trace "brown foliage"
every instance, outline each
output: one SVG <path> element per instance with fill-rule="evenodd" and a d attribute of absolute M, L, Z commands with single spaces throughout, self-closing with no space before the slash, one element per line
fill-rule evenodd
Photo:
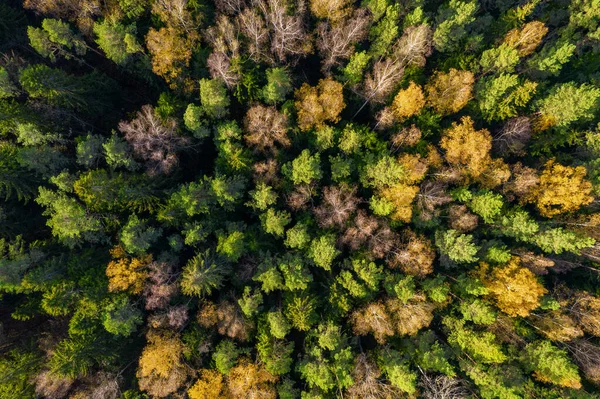
<path fill-rule="evenodd" d="M 269 152 L 276 153 L 276 144 L 285 147 L 290 146 L 290 141 L 287 136 L 288 124 L 287 116 L 277 111 L 276 107 L 268 107 L 260 105 L 255 105 L 248 110 L 244 121 L 244 126 L 247 133 L 243 136 L 247 143 L 257 151 L 263 153 Z"/>
<path fill-rule="evenodd" d="M 190 142 L 189 138 L 179 135 L 177 131 L 177 122 L 173 119 L 162 120 L 155 112 L 151 105 L 144 105 L 135 118 L 131 122 L 121 121 L 119 124 L 119 129 L 124 135 L 125 139 L 129 142 L 133 149 L 134 154 L 145 162 L 148 173 L 152 175 L 157 174 L 168 174 L 174 169 L 178 162 L 177 155 L 178 151 L 189 146 Z"/>
<path fill-rule="evenodd" d="M 511 201 L 518 197 L 520 203 L 524 203 L 526 198 L 528 198 L 533 189 L 538 186 L 540 180 L 537 172 L 535 169 L 524 166 L 519 162 L 511 166 L 512 172 L 512 178 L 504 185 L 503 190 L 508 199 Z"/>
<path fill-rule="evenodd" d="M 317 25 L 317 39 L 316 44 L 322 59 L 322 71 L 328 73 L 331 67 L 338 65 L 341 59 L 347 59 L 353 54 L 355 43 L 364 40 L 368 32 L 368 28 L 370 23 L 370 17 L 364 8 L 355 11 L 354 15 L 350 18 L 345 19 L 334 24 L 327 22 L 322 22 Z M 330 5 L 336 2 L 328 0 L 311 0 L 311 7 L 315 2 L 326 3 Z"/>
<path fill-rule="evenodd" d="M 398 234 L 392 231 L 387 223 L 383 220 L 367 214 L 364 210 L 359 210 L 351 225 L 346 230 L 340 238 L 340 243 L 348 246 L 353 250 L 357 250 L 365 245 L 373 257 L 380 259 L 390 255 L 391 251 L 396 250 L 399 239 Z"/>
<path fill-rule="evenodd" d="M 402 147 L 406 146 L 408 147 L 416 145 L 420 140 L 422 136 L 422 131 L 413 124 L 409 127 L 403 129 L 399 132 L 391 136 L 391 142 L 393 151 L 396 151 Z"/>
<path fill-rule="evenodd" d="M 168 262 L 151 262 L 148 266 L 148 273 L 145 287 L 143 293 L 146 303 L 146 310 L 164 309 L 168 305 L 170 300 L 178 291 L 178 285 L 175 281 L 176 274 L 173 269 L 173 265 Z"/>
<path fill-rule="evenodd" d="M 343 96 L 343 86 L 331 78 L 321 79 L 316 87 L 310 86 L 305 83 L 295 91 L 295 106 L 298 113 L 298 125 L 302 131 L 306 131 L 312 128 L 319 128 L 323 127 L 326 121 L 336 123 L 340 119 L 339 115 L 346 105 Z"/>
<path fill-rule="evenodd" d="M 548 268 L 551 268 L 555 266 L 555 262 L 552 260 L 540 255 L 537 255 L 530 251 L 519 251 L 518 254 L 521 260 L 522 265 L 526 267 L 536 275 L 544 275 L 548 274 Z"/>
<path fill-rule="evenodd" d="M 316 187 L 313 185 L 305 184 L 300 185 L 296 185 L 294 190 L 290 194 L 286 196 L 286 203 L 292 210 L 297 211 L 307 208 L 309 202 L 312 202 L 312 198 L 315 194 Z"/>
<path fill-rule="evenodd" d="M 478 224 L 478 216 L 468 211 L 467 207 L 464 205 L 452 205 L 449 209 L 449 226 L 453 229 L 458 231 L 464 233 L 474 230 Z"/>
<path fill-rule="evenodd" d="M 463 108 L 472 97 L 472 89 L 474 82 L 474 75 L 469 71 L 462 71 L 451 68 L 448 73 L 436 72 L 426 86 L 427 97 L 427 101 L 436 111 L 442 115 L 449 115 L 457 112 Z"/>
<path fill-rule="evenodd" d="M 382 344 L 386 342 L 387 338 L 393 336 L 395 333 L 393 322 L 391 316 L 385 306 L 382 302 L 375 302 L 367 305 L 358 310 L 354 311 L 350 317 L 350 321 L 353 327 L 353 331 L 355 335 L 365 335 L 372 334 L 378 343 Z"/>
<path fill-rule="evenodd" d="M 356 195 L 356 188 L 352 188 L 347 186 L 332 186 L 323 188 L 323 197 L 322 204 L 313 210 L 318 222 L 321 227 L 330 227 L 335 226 L 339 228 L 343 228 L 347 221 L 356 209 L 360 200 Z"/>
<path fill-rule="evenodd" d="M 238 305 L 228 301 L 223 300 L 217 304 L 215 309 L 217 321 L 217 330 L 219 334 L 224 335 L 242 342 L 248 340 L 250 332 L 254 327 L 251 321 L 246 320 L 241 310 Z"/>
<path fill-rule="evenodd" d="M 570 314 L 577 322 L 582 329 L 588 334 L 596 336 L 600 336 L 600 298 L 592 295 L 584 291 L 574 291 L 568 307 Z"/>
<path fill-rule="evenodd" d="M 352 372 L 352 376 L 354 381 L 353 385 L 348 388 L 344 397 L 351 399 L 392 399 L 401 397 L 402 394 L 400 389 L 389 384 L 382 378 L 382 372 L 373 358 L 364 353 L 360 353 L 356 358 L 354 368 Z"/>
<path fill-rule="evenodd" d="M 400 268 L 406 274 L 421 277 L 423 277 L 433 272 L 433 262 L 435 258 L 435 251 L 430 240 L 423 236 L 419 236 L 410 230 L 404 232 L 403 240 L 403 244 L 387 258 L 387 264 L 392 268 Z"/>
<path fill-rule="evenodd" d="M 553 311 L 540 316 L 533 315 L 531 318 L 533 325 L 547 338 L 553 341 L 563 342 L 567 342 L 577 338 L 582 337 L 584 333 L 570 316 L 561 311 Z"/>
<path fill-rule="evenodd" d="M 273 185 L 277 183 L 279 179 L 278 176 L 279 167 L 277 161 L 277 160 L 270 158 L 264 161 L 258 162 L 253 166 L 254 171 L 254 175 L 253 175 L 255 182 L 262 182 L 268 185 Z"/>
<path fill-rule="evenodd" d="M 49 399 L 60 399 L 65 398 L 73 385 L 75 381 L 68 378 L 62 378 L 54 374 L 47 370 L 43 370 L 34 377 L 32 382 L 35 386 L 35 392 L 38 397 Z"/>

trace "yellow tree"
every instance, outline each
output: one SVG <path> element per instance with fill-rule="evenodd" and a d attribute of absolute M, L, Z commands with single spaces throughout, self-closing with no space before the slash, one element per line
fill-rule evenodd
<path fill-rule="evenodd" d="M 426 86 L 427 102 L 439 113 L 443 115 L 449 115 L 457 112 L 465 106 L 472 97 L 472 89 L 474 82 L 474 75 L 469 71 L 463 71 L 452 68 L 448 73 L 436 72 L 430 81 Z"/>
<path fill-rule="evenodd" d="M 152 68 L 155 73 L 163 78 L 173 87 L 177 86 L 176 81 L 186 67 L 188 68 L 195 42 L 191 37 L 187 36 L 181 35 L 177 29 L 173 27 L 163 27 L 158 30 L 151 28 L 146 37 L 146 44 L 152 58 Z"/>
<path fill-rule="evenodd" d="M 547 291 L 534 274 L 529 269 L 522 267 L 519 257 L 513 257 L 506 265 L 500 266 L 492 267 L 486 263 L 481 263 L 475 273 L 489 291 L 489 294 L 499 309 L 511 317 L 520 316 L 525 317 L 529 315 L 531 311 L 540 305 L 540 299 Z"/>
<path fill-rule="evenodd" d="M 470 176 L 477 177 L 483 173 L 491 159 L 489 154 L 492 143 L 492 138 L 489 132 L 485 129 L 475 130 L 473 122 L 469 115 L 462 118 L 460 123 L 453 123 L 451 128 L 443 132 L 440 144 L 441 148 L 445 151 L 445 157 L 448 163 L 454 166 L 464 167 Z"/>
<path fill-rule="evenodd" d="M 328 19 L 333 22 L 345 17 L 350 14 L 351 10 L 349 6 L 352 2 L 348 0 L 310 0 L 310 9 L 312 13 L 315 17 L 324 19 Z"/>
<path fill-rule="evenodd" d="M 246 359 L 241 359 L 236 366 L 231 369 L 228 376 L 227 387 L 230 395 L 234 398 L 250 398 L 273 399 L 277 399 L 277 392 L 274 385 L 280 378 L 271 374 L 262 367 L 255 364 Z"/>
<path fill-rule="evenodd" d="M 339 121 L 339 115 L 346 105 L 343 96 L 343 86 L 331 78 L 321 79 L 316 87 L 304 83 L 295 93 L 295 105 L 298 115 L 298 125 L 302 131 L 307 131 L 314 127 L 319 128 L 323 127 L 326 121 L 335 123 Z"/>
<path fill-rule="evenodd" d="M 425 104 L 425 97 L 422 88 L 418 85 L 411 81 L 411 82 L 407 88 L 399 91 L 395 97 L 391 106 L 391 107 L 396 118 L 400 121 L 402 121 L 414 115 L 418 114 Z"/>
<path fill-rule="evenodd" d="M 152 255 L 148 255 L 140 258 L 128 258 L 122 247 L 118 246 L 111 250 L 111 254 L 114 259 L 107 265 L 106 274 L 109 279 L 109 283 L 108 288 L 110 292 L 128 291 L 134 294 L 138 294 L 142 291 L 144 282 L 147 276 L 146 268 L 152 262 Z"/>
<path fill-rule="evenodd" d="M 548 31 L 548 29 L 541 21 L 533 21 L 526 24 L 521 28 L 517 28 L 513 29 L 506 34 L 504 38 L 504 43 L 517 50 L 519 56 L 522 57 L 529 55 L 534 52 Z"/>
<path fill-rule="evenodd" d="M 188 395 L 190 399 L 208 399 L 219 398 L 223 399 L 229 397 L 223 392 L 224 384 L 223 375 L 216 370 L 202 369 L 198 380 L 196 382 L 188 391 Z"/>
<path fill-rule="evenodd" d="M 590 203 L 594 200 L 591 195 L 592 187 L 591 183 L 585 180 L 586 170 L 583 166 L 574 167 L 566 166 L 557 163 L 553 160 L 549 160 L 546 164 L 539 178 L 539 183 L 536 188 L 532 190 L 526 200 L 535 204 L 541 215 L 550 218 L 560 214 L 578 210 L 582 206 Z"/>
<path fill-rule="evenodd" d="M 140 388 L 154 397 L 166 397 L 177 391 L 183 384 L 187 376 L 185 365 L 180 361 L 184 346 L 178 336 L 170 333 L 168 334 L 150 330 L 147 335 L 148 343 L 144 349 L 140 358 L 137 373 Z"/>

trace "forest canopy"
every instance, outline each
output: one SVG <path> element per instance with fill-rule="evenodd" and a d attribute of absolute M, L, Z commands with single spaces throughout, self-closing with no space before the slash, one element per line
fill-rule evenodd
<path fill-rule="evenodd" d="M 0 6 L 0 399 L 215 399 L 521 399 L 600 398 L 600 0 L 4 0 Z"/>

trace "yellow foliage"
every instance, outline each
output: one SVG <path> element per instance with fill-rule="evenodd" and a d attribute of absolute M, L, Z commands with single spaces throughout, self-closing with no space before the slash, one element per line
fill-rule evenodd
<path fill-rule="evenodd" d="M 511 30 L 505 35 L 504 42 L 511 47 L 515 48 L 518 52 L 519 57 L 523 57 L 533 53 L 548 31 L 548 29 L 541 21 L 533 21 L 526 24 L 520 29 L 516 28 Z"/>
<path fill-rule="evenodd" d="M 128 291 L 134 294 L 139 294 L 142 290 L 144 282 L 147 276 L 146 266 L 152 261 L 152 255 L 148 255 L 140 258 L 127 258 L 125 253 L 121 246 L 116 246 L 111 250 L 111 254 L 115 259 L 107 264 L 106 274 L 109 279 L 109 283 L 108 288 L 110 292 Z"/>
<path fill-rule="evenodd" d="M 414 184 L 422 181 L 426 174 L 428 169 L 428 159 L 424 159 L 418 154 L 409 154 L 405 153 L 398 157 L 398 161 L 403 167 L 405 174 L 404 181 L 409 184 Z"/>
<path fill-rule="evenodd" d="M 181 363 L 181 356 L 183 349 L 183 344 L 177 336 L 173 335 L 164 335 L 152 330 L 147 333 L 148 343 L 144 349 L 140 358 L 137 373 L 140 388 L 148 392 L 151 396 L 162 397 L 168 396 L 179 389 L 187 377 L 185 366 Z"/>
<path fill-rule="evenodd" d="M 527 200 L 534 203 L 542 216 L 551 218 L 559 214 L 578 210 L 581 206 L 586 205 L 592 202 L 594 198 L 590 195 L 592 188 L 591 183 L 584 179 L 586 175 L 586 169 L 582 166 L 574 167 L 564 166 L 555 162 L 553 159 L 546 163 L 545 167 L 540 176 L 539 184 L 530 194 Z"/>
<path fill-rule="evenodd" d="M 188 395 L 190 399 L 202 399 L 227 398 L 222 391 L 224 386 L 223 375 L 216 370 L 202 369 L 200 372 L 200 377 L 196 383 L 188 390 Z"/>
<path fill-rule="evenodd" d="M 491 189 L 496 187 L 508 181 L 511 177 L 511 173 L 509 165 L 504 162 L 502 158 L 497 158 L 495 159 L 491 159 L 487 165 L 484 171 L 478 176 L 477 180 L 483 187 Z"/>
<path fill-rule="evenodd" d="M 328 19 L 332 21 L 336 21 L 341 19 L 348 15 L 351 9 L 347 6 L 353 2 L 347 0 L 310 0 L 310 9 L 314 16 L 318 18 Z"/>
<path fill-rule="evenodd" d="M 230 395 L 234 398 L 250 398 L 273 399 L 277 399 L 277 393 L 273 384 L 278 382 L 279 378 L 271 374 L 263 368 L 251 362 L 247 359 L 242 359 L 229 372 L 227 385 Z"/>
<path fill-rule="evenodd" d="M 427 97 L 427 102 L 439 113 L 443 115 L 449 115 L 457 112 L 465 106 L 472 97 L 472 89 L 474 82 L 474 75 L 469 71 L 462 71 L 452 68 L 448 73 L 436 72 L 426 87 Z"/>
<path fill-rule="evenodd" d="M 461 118 L 460 124 L 453 123 L 451 128 L 445 131 L 442 136 L 440 143 L 441 148 L 445 151 L 445 157 L 448 163 L 465 167 L 469 175 L 476 177 L 482 174 L 491 160 L 489 154 L 491 147 L 492 138 L 489 132 L 485 129 L 475 130 L 472 119 L 468 116 Z"/>
<path fill-rule="evenodd" d="M 158 75 L 163 77 L 172 87 L 176 86 L 175 81 L 183 71 L 183 68 L 188 66 L 192 55 L 192 50 L 195 44 L 193 39 L 188 36 L 181 35 L 177 29 L 173 27 L 163 27 L 158 30 L 151 28 L 146 37 L 146 45 L 152 57 L 152 69 Z"/>
<path fill-rule="evenodd" d="M 395 208 L 393 213 L 389 216 L 394 220 L 401 221 L 406 223 L 410 222 L 412 215 L 412 203 L 416 195 L 420 191 L 418 186 L 403 184 L 402 183 L 383 189 L 381 192 L 381 196 L 393 204 Z"/>
<path fill-rule="evenodd" d="M 520 316 L 525 317 L 529 315 L 531 311 L 540 305 L 540 299 L 547 291 L 534 274 L 528 269 L 521 266 L 520 258 L 514 256 L 506 265 L 493 267 L 482 261 L 475 273 L 489 291 L 490 296 L 493 298 L 498 308 L 509 316 Z"/>
<path fill-rule="evenodd" d="M 339 121 L 339 115 L 346 105 L 343 96 L 343 86 L 331 78 L 321 79 L 316 87 L 312 87 L 305 83 L 295 92 L 295 105 L 298 115 L 298 125 L 302 131 L 306 131 L 314 127 L 321 128 L 324 126 L 324 122 L 329 121 L 335 123 Z"/>
<path fill-rule="evenodd" d="M 413 82 L 411 82 L 408 88 L 399 91 L 395 97 L 391 106 L 395 116 L 398 120 L 402 121 L 414 115 L 418 114 L 425 104 L 425 97 L 421 87 Z"/>

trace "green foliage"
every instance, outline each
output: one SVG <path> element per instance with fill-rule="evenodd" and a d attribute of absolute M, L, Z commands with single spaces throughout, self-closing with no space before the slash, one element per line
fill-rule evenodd
<path fill-rule="evenodd" d="M 435 242 L 441 254 L 447 257 L 452 261 L 458 263 L 469 263 L 477 261 L 476 255 L 479 249 L 473 242 L 473 235 L 461 234 L 455 230 L 448 230 L 444 232 L 438 230 L 435 235 Z"/>
<path fill-rule="evenodd" d="M 265 213 L 261 214 L 260 218 L 262 226 L 265 232 L 281 237 L 283 236 L 285 231 L 285 227 L 291 222 L 291 218 L 289 213 L 285 211 L 277 211 L 273 208 L 269 208 Z"/>
<path fill-rule="evenodd" d="M 316 265 L 326 270 L 330 270 L 334 259 L 340 252 L 335 247 L 335 237 L 331 235 L 324 235 L 312 240 L 308 249 L 308 256 Z"/>
<path fill-rule="evenodd" d="M 29 26 L 27 31 L 30 41 L 30 45 L 41 55 L 48 58 L 53 62 L 57 61 L 57 54 L 67 59 L 85 55 L 87 47 L 83 39 L 74 33 L 68 24 L 56 19 L 44 19 L 42 22 L 42 29 Z"/>
<path fill-rule="evenodd" d="M 105 307 L 103 315 L 103 323 L 104 327 L 109 333 L 126 337 L 132 334 L 143 321 L 141 311 L 132 304 L 129 301 L 127 297 L 118 297 Z"/>
<path fill-rule="evenodd" d="M 123 66 L 132 61 L 132 55 L 144 51 L 136 39 L 136 28 L 134 24 L 126 25 L 120 23 L 106 18 L 105 20 L 95 23 L 93 29 L 94 33 L 97 37 L 96 42 L 110 60 L 119 65 Z"/>
<path fill-rule="evenodd" d="M 240 350 L 234 342 L 226 339 L 222 341 L 215 347 L 215 351 L 213 352 L 212 359 L 215 364 L 216 369 L 221 373 L 227 375 L 230 369 L 235 366 L 238 358 L 244 351 Z"/>
<path fill-rule="evenodd" d="M 348 63 L 343 70 L 343 78 L 351 85 L 356 85 L 361 82 L 364 75 L 364 72 L 371 58 L 371 56 L 367 52 L 363 51 L 353 53 Z"/>
<path fill-rule="evenodd" d="M 466 26 L 475 20 L 474 14 L 476 13 L 478 7 L 475 1 L 470 2 L 457 0 L 451 0 L 440 8 L 436 18 L 437 26 L 433 36 L 433 41 L 437 50 L 442 52 L 446 52 L 458 50 L 461 41 L 467 34 Z"/>
<path fill-rule="evenodd" d="M 202 79 L 200 82 L 200 99 L 203 111 L 205 112 L 208 117 L 218 119 L 222 118 L 228 114 L 228 108 L 230 104 L 229 96 L 225 87 L 220 81 L 216 80 Z"/>
<path fill-rule="evenodd" d="M 478 215 L 481 216 L 484 222 L 490 224 L 500 215 L 503 205 L 503 200 L 501 195 L 489 191 L 488 191 L 473 195 L 468 205 L 471 210 Z"/>
<path fill-rule="evenodd" d="M 479 332 L 465 326 L 464 320 L 458 320 L 447 316 L 443 321 L 444 325 L 449 329 L 448 343 L 459 348 L 467 353 L 474 361 L 486 364 L 503 363 L 507 358 L 500 345 L 496 343 L 494 334 L 490 332 Z"/>
<path fill-rule="evenodd" d="M 312 155 L 308 149 L 304 149 L 301 154 L 292 161 L 282 166 L 282 173 L 296 185 L 303 184 L 309 184 L 314 181 L 321 179 L 322 175 L 320 164 L 320 158 L 319 154 Z"/>
<path fill-rule="evenodd" d="M 210 295 L 214 290 L 218 290 L 223 285 L 224 281 L 229 273 L 229 267 L 209 250 L 198 254 L 189 260 L 183 269 L 181 280 L 181 286 L 182 292 L 186 295 L 192 295 L 199 296 Z"/>
<path fill-rule="evenodd" d="M 286 96 L 291 92 L 292 88 L 291 79 L 289 74 L 285 68 L 273 68 L 266 71 L 267 84 L 262 88 L 262 97 L 267 104 L 275 104 L 284 101 Z"/>
<path fill-rule="evenodd" d="M 564 127 L 579 120 L 592 118 L 599 105 L 598 100 L 600 97 L 600 89 L 586 84 L 577 86 L 573 83 L 567 83 L 554 86 L 547 96 L 539 104 L 539 111 L 551 118 L 557 126 Z"/>
<path fill-rule="evenodd" d="M 566 351 L 553 346 L 550 341 L 545 340 L 528 344 L 523 355 L 524 360 L 526 365 L 530 370 L 535 372 L 536 378 L 556 385 L 577 388 L 581 387 L 579 375 L 575 366 L 569 359 Z"/>
<path fill-rule="evenodd" d="M 125 250 L 130 253 L 138 255 L 145 253 L 162 234 L 162 229 L 153 227 L 148 225 L 147 221 L 139 219 L 135 214 L 129 217 L 127 224 L 123 228 L 120 235 L 120 238 Z"/>

